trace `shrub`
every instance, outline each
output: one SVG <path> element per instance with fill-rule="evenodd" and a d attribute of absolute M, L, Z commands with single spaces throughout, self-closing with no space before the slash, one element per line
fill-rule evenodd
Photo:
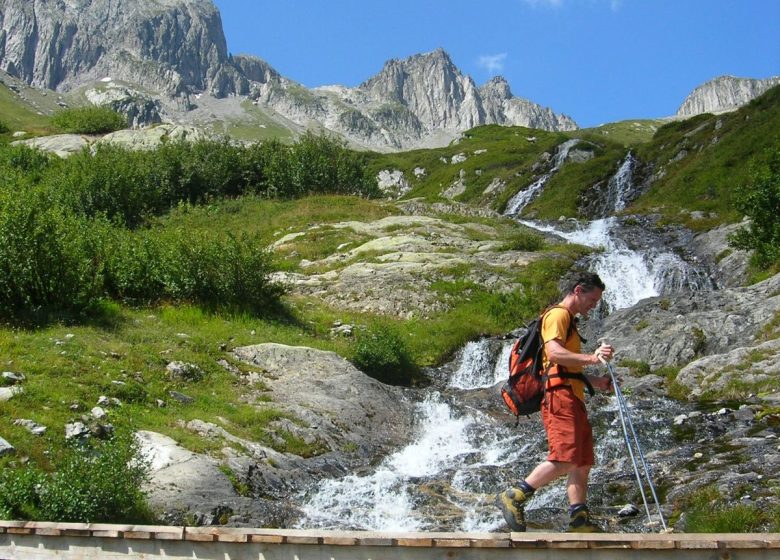
<path fill-rule="evenodd" d="M 780 213 L 780 143 L 771 151 L 767 164 L 760 166 L 754 165 L 751 169 L 751 179 L 749 183 L 737 187 L 735 204 L 738 210 L 750 218 L 750 224 L 729 238 L 730 244 L 736 248 L 754 251 L 752 260 L 761 270 L 780 263 L 780 222 L 777 218 Z"/>
<path fill-rule="evenodd" d="M 18 192 L 0 192 L 0 314 L 20 317 L 44 311 L 80 311 L 92 303 L 102 294 L 103 270 L 102 256 L 108 225 L 102 220 L 88 221 L 51 204 L 45 194 L 39 190 L 22 190 Z"/>
<path fill-rule="evenodd" d="M 160 174 L 154 153 L 130 150 L 126 148 L 100 143 L 93 154 L 86 150 L 72 156 L 49 172 L 45 180 L 56 202 L 88 217 L 104 214 L 114 222 L 129 227 L 135 227 L 143 223 L 147 218 L 168 208 L 171 202 L 165 191 L 168 185 L 168 177 Z"/>
<path fill-rule="evenodd" d="M 369 328 L 366 332 L 359 333 L 357 339 L 352 360 L 353 364 L 368 375 L 384 383 L 402 385 L 408 385 L 416 381 L 419 371 L 404 340 L 399 332 L 388 324 L 378 323 Z"/>
<path fill-rule="evenodd" d="M 0 134 L 3 134 L 9 132 L 10 130 L 9 126 L 4 122 L 5 121 L 0 120 Z"/>
<path fill-rule="evenodd" d="M 231 235 L 223 236 L 200 233 L 195 235 L 182 230 L 162 233 L 142 232 L 117 236 L 107 263 L 107 287 L 110 294 L 116 297 L 153 301 L 168 299 L 198 303 L 216 307 L 227 307 L 257 311 L 267 311 L 277 306 L 283 290 L 282 286 L 271 281 L 269 275 L 272 270 L 271 256 L 260 239 L 246 235 L 238 236 Z"/>
<path fill-rule="evenodd" d="M 77 134 L 104 134 L 125 128 L 127 124 L 126 117 L 108 108 L 95 106 L 63 109 L 53 116 L 51 122 L 57 128 L 65 132 Z"/>
<path fill-rule="evenodd" d="M 148 462 L 140 456 L 138 445 L 133 435 L 125 431 L 104 442 L 90 440 L 85 446 L 69 446 L 53 472 L 46 472 L 35 466 L 28 466 L 22 469 L 4 469 L 0 474 L 0 514 L 7 519 L 27 519 L 68 522 L 135 522 L 152 521 L 142 487 L 148 476 Z"/>

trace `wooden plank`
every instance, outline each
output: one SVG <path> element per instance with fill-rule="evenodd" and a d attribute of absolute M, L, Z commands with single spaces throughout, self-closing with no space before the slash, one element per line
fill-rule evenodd
<path fill-rule="evenodd" d="M 472 542 L 468 539 L 440 539 L 433 539 L 434 547 L 451 548 L 469 548 Z"/>
<path fill-rule="evenodd" d="M 396 539 L 396 545 L 402 547 L 433 547 L 433 538 L 417 537 L 401 537 Z"/>
<path fill-rule="evenodd" d="M 248 536 L 248 542 L 255 543 L 281 544 L 285 541 L 285 537 L 281 535 L 259 534 L 250 533 Z"/>
<path fill-rule="evenodd" d="M 323 544 L 327 545 L 342 546 L 355 546 L 358 542 L 358 538 L 353 536 L 340 535 L 336 535 L 332 536 L 324 535 L 322 539 Z"/>

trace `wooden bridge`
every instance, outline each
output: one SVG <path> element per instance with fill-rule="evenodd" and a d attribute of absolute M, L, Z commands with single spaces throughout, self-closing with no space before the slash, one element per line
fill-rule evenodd
<path fill-rule="evenodd" d="M 671 554 L 677 560 L 699 559 L 716 560 L 780 560 L 780 533 L 762 534 L 594 534 L 579 535 L 551 533 L 400 533 L 205 527 L 156 526 L 7 521 L 0 521 L 0 560 L 50 559 L 97 560 L 139 559 L 290 560 L 425 560 L 522 558 L 528 560 L 560 558 L 623 560 L 651 558 L 668 560 Z"/>

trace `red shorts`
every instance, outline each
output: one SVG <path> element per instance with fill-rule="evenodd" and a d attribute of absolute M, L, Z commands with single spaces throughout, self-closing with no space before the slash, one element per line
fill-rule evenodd
<path fill-rule="evenodd" d="M 541 411 L 544 425 L 547 435 L 549 450 L 547 460 L 551 461 L 572 463 L 579 467 L 584 466 L 592 466 L 594 462 L 593 439 L 591 426 L 588 419 L 585 404 L 573 394 L 572 390 L 568 388 L 559 388 L 546 392 Z"/>

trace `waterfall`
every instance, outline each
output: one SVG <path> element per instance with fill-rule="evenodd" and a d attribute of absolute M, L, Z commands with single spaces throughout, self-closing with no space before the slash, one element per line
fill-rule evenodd
<path fill-rule="evenodd" d="M 630 151 L 613 177 L 611 177 L 607 185 L 606 208 L 605 216 L 612 212 L 619 212 L 625 209 L 627 198 L 633 185 L 633 169 L 636 161 Z"/>
<path fill-rule="evenodd" d="M 558 171 L 565 161 L 572 147 L 578 143 L 580 139 L 572 139 L 564 142 L 558 146 L 553 162 L 553 168 L 535 181 L 525 189 L 520 191 L 511 198 L 507 205 L 504 215 L 511 216 L 516 215 L 539 194 L 549 179 Z"/>
<path fill-rule="evenodd" d="M 679 256 L 671 252 L 656 248 L 641 252 L 631 249 L 613 233 L 617 225 L 617 218 L 612 217 L 595 220 L 571 231 L 562 231 L 550 225 L 527 221 L 520 222 L 541 231 L 554 233 L 571 242 L 603 250 L 587 258 L 589 268 L 598 274 L 607 287 L 603 298 L 608 310 L 612 311 L 629 307 L 644 298 L 681 292 L 687 290 L 697 290 L 711 288 L 711 282 L 705 273 L 694 268 Z"/>
<path fill-rule="evenodd" d="M 451 530 L 495 530 L 501 525 L 501 516 L 490 500 L 495 492 L 484 472 L 499 469 L 511 469 L 530 445 L 543 445 L 544 430 L 537 430 L 530 436 L 524 437 L 509 425 L 499 424 L 478 410 L 455 408 L 438 392 L 432 390 L 417 407 L 418 426 L 412 443 L 387 457 L 372 473 L 323 481 L 302 507 L 305 517 L 300 523 L 301 527 L 375 530 L 416 531 L 440 528 L 425 504 L 432 499 L 426 483 L 433 481 L 446 488 L 446 496 L 428 508 L 437 511 L 444 508 L 452 519 L 447 526 Z M 494 354 L 486 340 L 465 345 L 458 360 L 458 366 L 449 383 L 455 392 L 492 386 L 499 371 L 502 379 L 507 376 L 506 362 L 501 360 L 493 366 Z M 504 341 L 504 352 L 508 352 L 511 341 Z"/>

